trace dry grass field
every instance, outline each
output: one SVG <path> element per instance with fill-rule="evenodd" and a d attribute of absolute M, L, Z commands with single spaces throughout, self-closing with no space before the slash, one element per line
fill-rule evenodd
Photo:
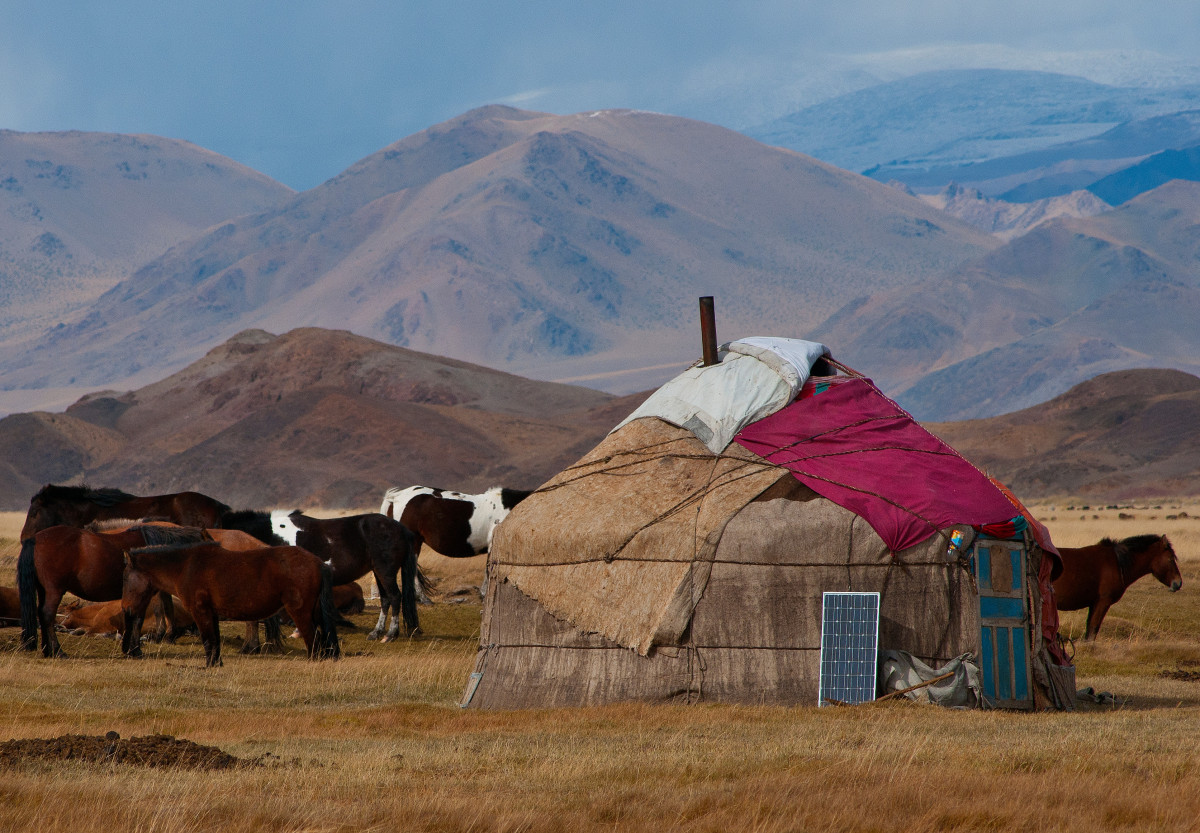
<path fill-rule="evenodd" d="M 611 706 L 597 709 L 484 713 L 456 708 L 475 653 L 480 607 L 474 599 L 422 608 L 423 637 L 388 645 L 368 643 L 364 627 L 344 635 L 345 658 L 337 662 L 308 663 L 295 639 L 284 656 L 239 656 L 237 627 L 227 627 L 224 668 L 205 670 L 197 639 L 149 649 L 142 661 L 122 660 L 113 640 L 64 636 L 70 660 L 50 661 L 16 651 L 16 629 L 0 629 L 0 740 L 118 733 L 124 738 L 161 733 L 211 746 L 259 765 L 233 770 L 150 768 L 120 763 L 27 760 L 0 770 L 0 831 L 96 831 L 670 831 L 1118 831 L 1195 830 L 1200 821 L 1200 504 L 1165 504 L 1119 510 L 1046 505 L 1034 508 L 1064 547 L 1148 532 L 1169 534 L 1180 557 L 1185 587 L 1175 595 L 1146 577 L 1110 612 L 1096 644 L 1077 647 L 1078 684 L 1117 695 L 1117 706 L 1092 705 L 1070 713 L 959 712 L 899 703 L 837 708 Z M 483 561 L 428 563 L 444 594 L 481 576 Z M 0 583 L 11 584 L 21 515 L 0 516 Z M 1083 616 L 1070 613 L 1064 627 L 1078 636 Z M 358 624 L 375 619 L 370 606 Z"/>

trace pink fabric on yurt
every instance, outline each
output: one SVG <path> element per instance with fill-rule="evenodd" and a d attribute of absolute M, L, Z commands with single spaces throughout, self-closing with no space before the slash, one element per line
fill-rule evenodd
<path fill-rule="evenodd" d="M 775 464 L 790 470 L 796 478 L 819 494 L 865 519 L 894 553 L 920 543 L 940 530 L 957 524 L 982 525 L 1010 520 L 1017 514 L 1012 503 L 980 471 L 920 425 L 865 378 L 810 379 L 795 402 L 739 431 L 734 442 Z"/>

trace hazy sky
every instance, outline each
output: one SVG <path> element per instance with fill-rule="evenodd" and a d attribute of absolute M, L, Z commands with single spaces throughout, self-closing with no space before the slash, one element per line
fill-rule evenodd
<path fill-rule="evenodd" d="M 315 186 L 364 156 L 421 129 L 482 104 L 500 102 L 558 113 L 627 106 L 689 115 L 740 127 L 877 78 L 955 65 L 1056 69 L 1118 82 L 1153 69 L 1164 80 L 1180 73 L 1200 79 L 1200 62 L 1193 56 L 1200 37 L 1200 3 L 1190 0 L 1131 3 L 1126 0 L 846 0 L 815 2 L 804 0 L 650 0 L 595 2 L 356 2 L 177 0 L 0 0 L 0 127 L 24 131 L 73 129 L 161 135 L 194 141 L 299 189 Z"/>

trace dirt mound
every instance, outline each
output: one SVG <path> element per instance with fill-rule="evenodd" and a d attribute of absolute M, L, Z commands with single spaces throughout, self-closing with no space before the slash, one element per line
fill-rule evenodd
<path fill-rule="evenodd" d="M 189 769 L 217 770 L 262 765 L 258 760 L 237 758 L 215 747 L 205 746 L 167 735 L 155 735 L 122 739 L 115 731 L 103 736 L 65 735 L 48 739 L 18 739 L 0 743 L 0 768 L 10 768 L 32 760 L 54 761 L 77 760 L 100 763 L 119 763 L 151 767 L 175 767 Z"/>

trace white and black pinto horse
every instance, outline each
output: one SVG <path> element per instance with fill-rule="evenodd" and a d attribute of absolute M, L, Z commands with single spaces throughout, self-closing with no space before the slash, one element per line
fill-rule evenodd
<path fill-rule="evenodd" d="M 372 572 L 381 595 L 381 609 L 378 623 L 367 638 L 388 641 L 399 637 L 401 616 L 404 620 L 406 636 L 420 632 L 415 595 L 422 583 L 417 565 L 416 548 L 413 534 L 399 522 L 375 513 L 369 513 L 340 518 L 318 519 L 293 511 L 276 510 L 269 514 L 273 531 L 289 543 L 304 548 L 331 566 L 334 585 L 346 583 Z M 390 614 L 391 626 L 384 631 Z"/>
<path fill-rule="evenodd" d="M 397 519 L 413 533 L 418 556 L 423 543 L 427 544 L 438 553 L 451 558 L 471 557 L 488 551 L 496 528 L 519 502 L 533 492 L 495 486 L 480 494 L 469 494 L 426 486 L 394 487 L 385 493 L 379 513 Z M 427 602 L 420 587 L 416 592 Z"/>

